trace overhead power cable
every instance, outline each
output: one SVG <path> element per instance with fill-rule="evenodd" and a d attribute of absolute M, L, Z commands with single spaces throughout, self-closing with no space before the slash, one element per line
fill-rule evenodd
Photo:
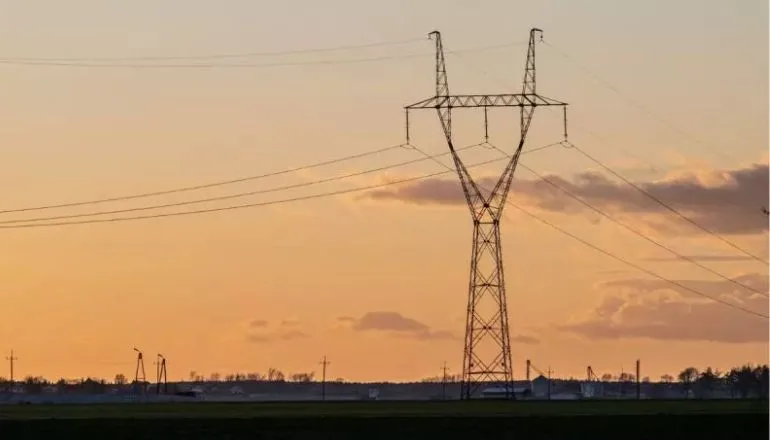
<path fill-rule="evenodd" d="M 707 271 L 712 274 L 721 278 L 739 287 L 766 297 L 770 296 L 767 292 L 763 292 L 750 286 L 740 282 L 706 266 L 691 258 L 681 254 L 638 230 L 620 221 L 556 183 L 552 180 L 536 172 L 536 171 L 522 163 L 518 165 L 527 170 L 541 180 L 562 192 L 569 197 L 587 207 L 598 214 L 662 249 Z M 510 157 L 505 151 L 492 144 L 487 142 L 492 148 Z"/>
<path fill-rule="evenodd" d="M 377 149 L 356 154 L 300 166 L 279 171 L 233 179 L 171 189 L 130 195 L 58 204 L 52 204 L 40 206 L 0 210 L 0 214 L 16 213 L 78 206 L 89 205 L 151 197 L 192 191 L 256 180 L 288 174 L 334 164 L 378 154 L 397 149 L 403 148 L 404 144 L 400 144 Z"/>
<path fill-rule="evenodd" d="M 770 316 L 757 312 L 745 307 L 729 302 L 717 297 L 713 297 L 677 281 L 665 277 L 629 261 L 611 252 L 601 248 L 575 235 L 542 218 L 507 199 L 507 203 L 532 218 L 581 243 L 591 248 L 628 266 L 675 286 L 687 291 L 729 307 L 766 319 L 770 319 Z M 445 172 L 456 172 L 454 169 L 434 158 L 434 161 L 449 171 Z M 423 155 L 428 157 L 432 157 L 422 150 L 411 144 L 410 146 Z M 480 185 L 477 186 L 489 194 L 491 190 Z M 510 155 L 503 158 L 508 159 Z"/>
<path fill-rule="evenodd" d="M 176 56 L 145 56 L 123 57 L 0 57 L 0 60 L 15 61 L 54 62 L 92 62 L 96 63 L 104 61 L 108 62 L 123 61 L 153 61 L 176 60 L 198 60 L 217 59 L 263 57 L 291 55 L 313 53 L 342 51 L 377 47 L 402 45 L 424 41 L 424 37 L 408 39 L 385 41 L 352 45 L 345 45 L 329 47 L 287 50 L 282 51 L 248 52 L 219 54 Z"/>
<path fill-rule="evenodd" d="M 18 219 L 0 221 L 0 225 L 5 224 L 14 224 L 77 218 L 143 211 L 211 202 L 228 200 L 256 195 L 282 191 L 352 178 L 376 172 L 388 170 L 426 161 L 429 158 L 419 158 L 388 165 L 315 180 L 245 192 L 192 200 L 114 210 L 55 216 Z M 482 144 L 474 144 L 457 149 L 461 151 L 477 147 Z M 446 152 L 439 155 L 441 156 L 451 154 Z"/>
<path fill-rule="evenodd" d="M 355 58 L 324 60 L 292 61 L 265 63 L 172 63 L 102 63 L 67 61 L 28 61 L 13 59 L 0 59 L 0 65 L 37 66 L 60 67 L 84 67 L 107 68 L 190 68 L 199 69 L 222 68 L 261 68 L 318 65 L 329 65 L 361 63 L 434 56 L 434 53 L 419 53 L 415 54 L 408 54 Z M 509 47 L 524 44 L 517 42 L 512 43 L 458 50 L 451 53 L 477 52 Z"/>
<path fill-rule="evenodd" d="M 644 195 L 657 203 L 666 209 L 705 233 L 709 234 L 742 253 L 764 264 L 768 264 L 768 261 L 746 250 L 713 231 L 703 226 L 697 222 L 686 216 L 676 209 L 640 186 L 634 183 L 623 176 L 585 151 L 573 144 L 569 143 L 570 146 L 587 158 L 610 173 L 617 177 Z"/>
<path fill-rule="evenodd" d="M 322 198 L 371 190 L 429 178 L 448 173 L 447 170 L 442 172 L 390 181 L 385 183 L 357 187 L 349 189 L 333 191 L 277 200 L 229 206 L 188 211 L 154 214 L 140 216 L 120 217 L 105 219 L 94 219 L 74 221 L 4 225 L 0 225 L 0 229 L 14 229 L 48 227 L 113 222 L 118 222 L 191 215 L 225 211 L 254 207 L 268 206 Z M 499 157 L 494 159 L 478 162 L 468 167 L 476 167 L 501 161 L 506 157 Z M 521 154 L 533 153 L 559 144 L 550 144 L 526 150 Z"/>
<path fill-rule="evenodd" d="M 600 77 L 600 76 L 578 62 L 563 51 L 548 42 L 543 41 L 544 44 L 552 49 L 558 54 L 594 79 L 595 81 L 613 92 L 623 100 L 645 113 L 650 117 L 656 120 L 660 123 L 667 126 L 674 131 L 696 143 L 706 148 L 713 153 L 720 156 L 724 159 L 732 159 L 720 149 L 714 148 L 709 148 L 709 146 L 689 133 L 680 128 L 666 119 L 655 113 L 638 101 L 624 94 L 616 87 Z"/>

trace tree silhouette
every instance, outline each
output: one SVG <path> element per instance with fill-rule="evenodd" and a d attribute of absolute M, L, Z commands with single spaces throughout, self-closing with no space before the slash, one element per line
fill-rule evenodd
<path fill-rule="evenodd" d="M 681 371 L 678 375 L 678 379 L 682 384 L 685 390 L 689 395 L 693 383 L 699 378 L 699 373 L 697 369 L 693 367 L 689 367 Z"/>
<path fill-rule="evenodd" d="M 309 372 L 311 373 L 295 373 L 290 376 L 290 380 L 293 382 L 298 382 L 305 383 L 312 382 L 314 377 L 314 372 Z"/>
<path fill-rule="evenodd" d="M 696 381 L 698 388 L 699 394 L 703 397 L 708 397 L 712 392 L 720 380 L 721 372 L 714 370 L 710 367 L 706 367 L 708 368 L 697 377 Z"/>
<path fill-rule="evenodd" d="M 283 382 L 285 379 L 284 373 L 283 373 L 279 370 L 275 368 L 272 367 L 268 369 L 267 378 L 268 381 L 279 382 Z"/>
<path fill-rule="evenodd" d="M 120 373 L 115 376 L 114 381 L 115 384 L 120 386 L 124 385 L 128 382 L 126 376 L 121 373 Z"/>
<path fill-rule="evenodd" d="M 768 399 L 768 389 L 770 386 L 769 375 L 770 371 L 769 370 L 768 365 L 763 365 L 757 367 L 755 371 L 755 376 L 757 379 L 758 384 L 757 385 L 759 391 L 759 395 L 764 399 Z"/>

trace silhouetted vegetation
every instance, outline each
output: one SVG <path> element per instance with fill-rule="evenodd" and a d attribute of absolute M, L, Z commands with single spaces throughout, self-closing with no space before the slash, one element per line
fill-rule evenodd
<path fill-rule="evenodd" d="M 724 372 L 708 367 L 701 371 L 694 367 L 684 368 L 676 377 L 667 374 L 660 377 L 660 381 L 654 383 L 647 377 L 642 378 L 643 390 L 647 398 L 676 398 L 677 394 L 670 391 L 679 388 L 683 393 L 680 397 L 705 399 L 717 397 L 752 398 L 768 398 L 768 365 L 751 365 L 747 364 Z M 54 382 L 39 376 L 28 376 L 12 385 L 8 380 L 0 378 L 0 392 L 21 392 L 29 394 L 52 393 L 67 393 L 100 394 L 119 391 L 134 392 L 145 390 L 155 385 L 149 382 L 137 383 L 128 379 L 122 374 L 117 374 L 111 383 L 99 378 L 66 379 L 62 378 Z M 306 384 L 320 382 L 314 372 L 300 372 L 287 374 L 276 368 L 269 368 L 265 374 L 256 372 L 222 374 L 215 372 L 205 376 L 195 371 L 190 371 L 188 384 L 254 382 L 259 383 L 287 383 Z M 633 395 L 636 391 L 636 377 L 629 373 L 621 373 L 617 375 L 606 373 L 601 376 L 601 384 L 622 396 Z M 580 383 L 585 381 L 571 378 L 552 380 L 564 392 L 580 392 Z M 445 381 L 450 384 L 458 384 L 462 378 L 458 373 L 444 377 L 440 375 L 425 378 L 418 382 L 424 384 L 437 384 Z M 169 383 L 169 392 L 174 392 L 186 382 Z M 341 384 L 345 382 L 341 377 L 326 381 L 330 384 Z"/>

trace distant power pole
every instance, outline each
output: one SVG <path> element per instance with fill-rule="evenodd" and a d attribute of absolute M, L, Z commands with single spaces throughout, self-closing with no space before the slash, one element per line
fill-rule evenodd
<path fill-rule="evenodd" d="M 10 356 L 6 356 L 6 360 L 8 360 L 10 364 L 10 381 L 12 385 L 14 382 L 14 362 L 19 359 L 16 357 L 14 357 L 14 353 L 12 349 L 10 352 Z"/>
<path fill-rule="evenodd" d="M 327 357 L 325 356 L 324 355 L 322 362 L 321 360 L 322 370 L 322 401 L 325 401 L 326 393 L 326 375 L 327 367 L 330 363 L 331 362 L 327 361 Z"/>
<path fill-rule="evenodd" d="M 641 388 L 640 367 L 640 361 L 638 358 L 636 361 L 636 389 L 637 399 L 641 399 Z"/>
<path fill-rule="evenodd" d="M 143 353 L 138 349 L 134 347 L 134 351 L 137 352 L 137 358 L 135 374 L 135 383 L 138 388 L 140 383 L 146 383 L 146 378 L 145 369 L 143 359 Z M 141 376 L 140 375 L 140 369 L 141 371 Z"/>
<path fill-rule="evenodd" d="M 530 382 L 530 376 L 531 362 L 528 358 L 526 361 L 526 380 L 529 384 Z"/>
<path fill-rule="evenodd" d="M 445 360 L 442 370 L 443 370 L 442 383 L 442 400 L 446 400 L 446 395 L 447 375 L 447 367 L 446 362 Z"/>
<path fill-rule="evenodd" d="M 551 382 L 552 378 L 552 374 L 553 372 L 549 366 L 547 371 L 548 379 L 548 385 L 547 396 L 548 400 L 551 400 L 551 396 L 552 384 Z"/>
<path fill-rule="evenodd" d="M 167 378 L 166 361 L 165 357 L 161 354 L 157 354 L 156 369 L 156 394 L 160 394 L 161 380 L 164 384 L 164 393 L 167 394 L 168 393 Z"/>

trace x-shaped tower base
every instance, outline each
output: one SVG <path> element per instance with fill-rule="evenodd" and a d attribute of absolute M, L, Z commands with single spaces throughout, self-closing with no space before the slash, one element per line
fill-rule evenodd
<path fill-rule="evenodd" d="M 437 111 L 473 221 L 474 228 L 464 347 L 461 399 L 472 399 L 482 386 L 502 386 L 505 394 L 509 398 L 513 396 L 513 383 L 510 341 L 500 231 L 500 221 L 516 168 L 535 109 L 539 106 L 563 106 L 565 113 L 565 132 L 566 128 L 566 103 L 541 96 L 536 93 L 535 48 L 537 34 L 543 35 L 540 29 L 531 28 L 522 94 L 475 95 L 449 95 L 444 53 L 440 33 L 436 30 L 429 35 L 436 41 L 436 95 L 406 107 L 408 140 L 408 118 L 410 110 L 433 109 Z M 452 139 L 452 123 L 451 114 L 453 108 L 483 108 L 485 112 L 491 107 L 519 107 L 521 131 L 518 145 L 493 189 L 478 187 L 455 150 Z"/>

